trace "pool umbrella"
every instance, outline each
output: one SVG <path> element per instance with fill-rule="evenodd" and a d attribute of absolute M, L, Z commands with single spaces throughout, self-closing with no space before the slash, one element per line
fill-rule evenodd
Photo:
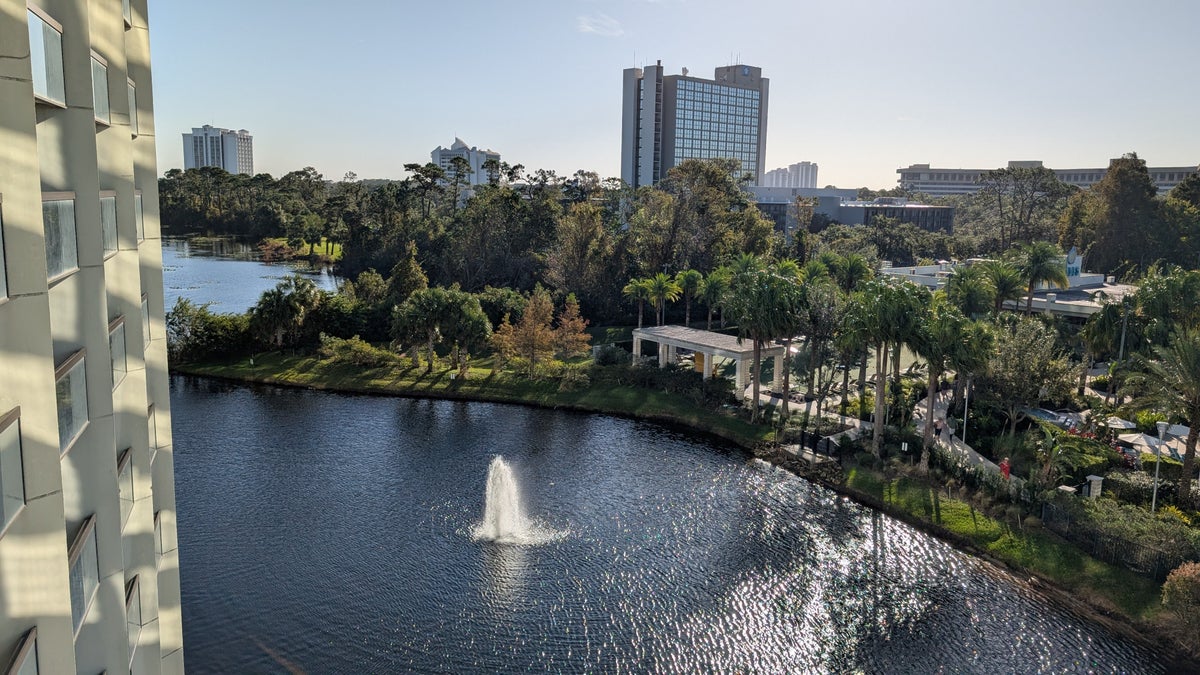
<path fill-rule="evenodd" d="M 1118 440 L 1124 443 L 1127 443 L 1135 447 L 1144 447 L 1149 452 L 1153 453 L 1155 448 L 1161 444 L 1159 438 L 1142 433 L 1129 433 L 1119 435 Z"/>
<path fill-rule="evenodd" d="M 1131 429 L 1136 428 L 1136 423 L 1114 416 L 1111 416 L 1105 420 L 1105 425 L 1110 428 L 1119 429 Z"/>

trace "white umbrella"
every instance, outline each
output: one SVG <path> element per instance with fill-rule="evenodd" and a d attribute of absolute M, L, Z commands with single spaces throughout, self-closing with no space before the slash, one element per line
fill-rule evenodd
<path fill-rule="evenodd" d="M 1148 451 L 1153 452 L 1155 448 L 1159 446 L 1161 442 L 1158 438 L 1140 432 L 1136 433 L 1121 434 L 1117 437 L 1119 441 L 1130 444 L 1135 447 L 1146 447 Z"/>
<path fill-rule="evenodd" d="M 1113 416 L 1111 416 L 1105 420 L 1105 425 L 1110 428 L 1119 429 L 1131 429 L 1136 428 L 1136 423 Z"/>

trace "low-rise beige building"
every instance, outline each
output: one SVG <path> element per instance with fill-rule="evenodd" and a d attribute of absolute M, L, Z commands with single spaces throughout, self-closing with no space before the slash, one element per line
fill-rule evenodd
<path fill-rule="evenodd" d="M 183 673 L 182 633 L 166 354 L 151 72 L 146 0 L 0 0 L 0 489 L 0 673 Z"/>

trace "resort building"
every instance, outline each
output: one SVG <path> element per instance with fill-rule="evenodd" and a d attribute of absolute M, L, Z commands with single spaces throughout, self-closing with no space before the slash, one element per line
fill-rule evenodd
<path fill-rule="evenodd" d="M 209 166 L 222 168 L 229 173 L 254 174 L 253 163 L 253 138 L 247 130 L 243 129 L 237 131 L 205 125 L 199 128 L 193 128 L 191 133 L 183 133 L 184 169 L 192 169 Z"/>
<path fill-rule="evenodd" d="M 761 68 L 745 65 L 716 67 L 713 80 L 690 77 L 685 67 L 680 75 L 665 75 L 660 60 L 655 66 L 625 69 L 623 77 L 621 178 L 634 188 L 656 183 L 673 167 L 688 159 L 734 159 L 740 161 L 740 170 L 752 177 L 751 184 L 758 185 L 763 182 L 769 81 L 763 77 Z"/>
<path fill-rule="evenodd" d="M 0 492 L 0 663 L 4 673 L 182 673 L 184 669 L 162 275 L 147 0 L 34 0 L 6 3 L 0 18 L 0 43 L 7 58 L 0 59 Z"/>
<path fill-rule="evenodd" d="M 765 172 L 761 186 L 766 187 L 797 188 L 817 188 L 818 165 L 811 162 L 805 161 Z"/>
<path fill-rule="evenodd" d="M 850 225 L 866 225 L 881 217 L 893 218 L 902 223 L 910 223 L 929 231 L 952 232 L 955 207 L 917 204 L 901 198 L 880 198 L 867 202 L 857 200 L 857 190 L 832 188 L 785 188 L 754 186 L 747 189 L 763 214 L 774 221 L 777 230 L 789 238 L 801 222 L 811 222 L 812 216 L 820 215 L 829 222 Z"/>
<path fill-rule="evenodd" d="M 959 169 L 933 168 L 928 164 L 913 164 L 906 168 L 897 168 L 899 187 L 905 190 L 935 196 L 973 194 L 982 188 L 977 182 L 980 176 L 995 169 Z M 1167 192 L 1184 180 L 1190 174 L 1200 172 L 1200 167 L 1194 166 L 1147 168 L 1160 194 Z M 1100 181 L 1107 172 L 1107 168 L 1088 168 L 1084 169 L 1052 169 L 1059 179 L 1066 184 L 1085 189 Z M 1039 168 L 1043 166 L 1042 161 L 1010 161 L 1007 168 Z"/>
<path fill-rule="evenodd" d="M 473 186 L 486 184 L 493 181 L 496 177 L 495 172 L 489 172 L 485 165 L 490 160 L 494 160 L 498 166 L 500 159 L 500 154 L 490 149 L 482 150 L 476 147 L 470 147 L 461 139 L 456 137 L 454 142 L 449 148 L 437 147 L 431 154 L 431 160 L 449 175 L 453 174 L 452 160 L 456 157 L 465 159 L 470 168 L 470 172 L 467 183 Z"/>
<path fill-rule="evenodd" d="M 1135 286 L 1117 283 L 1114 277 L 1083 271 L 1083 259 L 1074 247 L 1061 259 L 1068 281 L 1067 288 L 1058 288 L 1042 283 L 1034 292 L 1031 310 L 1036 313 L 1047 313 L 1080 322 L 1100 311 L 1105 302 L 1121 302 L 1122 298 L 1137 290 Z M 968 266 L 982 262 L 982 259 L 970 259 L 965 261 L 941 261 L 932 265 L 893 267 L 890 262 L 883 261 L 881 272 L 894 278 L 899 278 L 926 286 L 932 290 L 944 287 L 953 270 L 959 266 Z M 1017 301 L 1005 302 L 1005 309 L 1024 311 L 1025 297 Z"/>

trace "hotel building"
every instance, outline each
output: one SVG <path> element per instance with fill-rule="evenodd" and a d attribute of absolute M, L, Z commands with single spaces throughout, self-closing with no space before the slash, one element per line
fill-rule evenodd
<path fill-rule="evenodd" d="M 684 160 L 726 158 L 739 160 L 742 172 L 750 174 L 752 184 L 762 184 L 764 168 L 769 81 L 758 67 L 738 65 L 715 68 L 713 80 L 690 77 L 686 68 L 678 75 L 665 75 L 660 60 L 654 67 L 624 69 L 623 87 L 621 178 L 631 186 L 653 185 Z"/>
<path fill-rule="evenodd" d="M 0 495 L 0 673 L 182 673 L 184 669 L 164 314 L 147 0 L 0 0 L 0 44 L 6 57 L 0 63 Z"/>
<path fill-rule="evenodd" d="M 798 188 L 816 189 L 818 179 L 818 165 L 812 162 L 804 161 L 766 172 L 761 187 Z"/>
<path fill-rule="evenodd" d="M 253 138 L 246 129 L 236 131 L 205 125 L 199 128 L 193 128 L 191 133 L 183 133 L 184 169 L 192 169 L 209 166 L 222 168 L 229 173 L 254 174 L 253 163 Z"/>
<path fill-rule="evenodd" d="M 905 168 L 897 168 L 899 187 L 905 190 L 935 196 L 944 196 L 976 193 L 983 187 L 977 181 L 980 176 L 994 169 L 957 169 L 933 168 L 928 164 L 915 164 Z M 1147 168 L 1148 171 L 1160 194 L 1164 194 L 1184 180 L 1187 175 L 1200 171 L 1197 166 Z M 1089 168 L 1085 169 L 1052 169 L 1061 182 L 1084 189 L 1089 188 L 1101 180 L 1107 172 L 1107 168 Z M 1042 161 L 1010 161 L 1007 168 L 1039 168 L 1043 166 Z"/>
<path fill-rule="evenodd" d="M 431 160 L 450 176 L 454 172 L 451 162 L 456 156 L 464 159 L 472 170 L 467 181 L 469 185 L 474 186 L 490 183 L 495 177 L 494 173 L 489 173 L 484 165 L 490 160 L 495 160 L 498 166 L 501 157 L 499 153 L 492 150 L 481 150 L 476 147 L 470 147 L 461 139 L 456 137 L 454 142 L 449 148 L 437 147 L 431 153 Z"/>

